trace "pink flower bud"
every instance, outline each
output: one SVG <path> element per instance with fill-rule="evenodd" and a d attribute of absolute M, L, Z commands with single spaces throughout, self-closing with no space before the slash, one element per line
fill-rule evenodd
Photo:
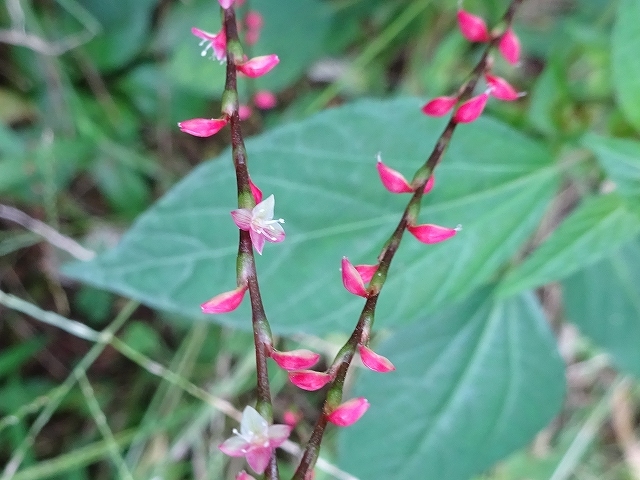
<path fill-rule="evenodd" d="M 425 194 L 429 193 L 432 189 L 435 183 L 435 179 L 433 175 L 431 175 L 427 181 L 427 182 L 425 185 L 423 192 Z"/>
<path fill-rule="evenodd" d="M 253 98 L 254 104 L 260 109 L 266 110 L 274 108 L 277 104 L 277 99 L 274 93 L 270 91 L 266 90 L 262 90 L 255 93 Z"/>
<path fill-rule="evenodd" d="M 248 286 L 240 286 L 231 291 L 222 293 L 214 297 L 201 305 L 202 312 L 208 314 L 217 314 L 230 312 L 236 309 L 241 303 Z"/>
<path fill-rule="evenodd" d="M 332 376 L 325 372 L 320 372 L 309 370 L 298 370 L 289 372 L 288 376 L 291 383 L 304 390 L 311 391 L 317 390 L 323 387 L 332 380 Z"/>
<path fill-rule="evenodd" d="M 489 95 L 487 91 L 477 96 L 473 97 L 462 104 L 454 114 L 454 120 L 458 123 L 469 123 L 475 121 L 482 113 L 486 105 Z"/>
<path fill-rule="evenodd" d="M 433 99 L 426 103 L 422 108 L 422 112 L 427 115 L 436 117 L 443 116 L 449 112 L 455 105 L 459 99 L 457 97 L 447 96 L 441 96 Z"/>
<path fill-rule="evenodd" d="M 364 283 L 368 283 L 376 272 L 378 268 L 378 264 L 373 265 L 359 265 L 355 266 L 355 268 L 359 274 L 363 282 Z"/>
<path fill-rule="evenodd" d="M 264 23 L 262 15 L 258 12 L 254 10 L 250 10 L 245 17 L 245 22 L 248 29 L 258 30 L 262 27 Z"/>
<path fill-rule="evenodd" d="M 489 87 L 490 95 L 500 100 L 507 101 L 512 101 L 518 99 L 521 95 L 505 80 L 503 78 L 486 73 L 485 75 L 485 79 Z"/>
<path fill-rule="evenodd" d="M 327 420 L 335 425 L 344 427 L 352 425 L 360 419 L 368 409 L 370 405 L 368 401 L 363 397 L 359 397 L 350 400 L 344 403 L 339 406 L 327 416 Z"/>
<path fill-rule="evenodd" d="M 236 66 L 237 70 L 249 77 L 256 78 L 261 76 L 267 73 L 275 67 L 279 62 L 279 57 L 274 54 L 270 55 L 255 57 L 242 63 L 238 63 Z"/>
<path fill-rule="evenodd" d="M 227 118 L 219 119 L 212 119 L 196 118 L 194 119 L 187 120 L 178 123 L 180 130 L 191 135 L 199 137 L 208 137 L 213 135 L 220 131 L 228 122 Z"/>
<path fill-rule="evenodd" d="M 305 349 L 301 349 L 285 352 L 281 352 L 274 349 L 273 350 L 270 355 L 280 368 L 288 371 L 306 369 L 310 368 L 318 362 L 320 355 L 314 352 Z"/>
<path fill-rule="evenodd" d="M 243 121 L 249 119 L 253 112 L 250 106 L 242 104 L 240 105 L 239 106 L 238 111 L 239 119 Z"/>
<path fill-rule="evenodd" d="M 427 244 L 432 244 L 441 242 L 454 236 L 461 229 L 460 225 L 453 229 L 431 224 L 424 224 L 413 226 L 411 225 L 407 226 L 407 230 L 417 239 L 421 242 Z"/>
<path fill-rule="evenodd" d="M 519 61 L 520 57 L 521 47 L 520 42 L 517 36 L 510 27 L 502 36 L 499 43 L 498 48 L 500 52 L 507 62 L 516 65 Z"/>
<path fill-rule="evenodd" d="M 458 25 L 463 36 L 471 42 L 486 42 L 490 40 L 490 37 L 486 23 L 482 18 L 460 9 L 457 14 Z"/>
<path fill-rule="evenodd" d="M 247 473 L 243 470 L 237 474 L 235 480 L 255 480 L 255 478 Z"/>
<path fill-rule="evenodd" d="M 262 201 L 263 195 L 263 194 L 259 187 L 249 178 L 249 184 L 251 191 L 253 197 L 256 204 L 260 203 Z"/>
<path fill-rule="evenodd" d="M 284 412 L 283 419 L 284 423 L 291 427 L 292 428 L 296 426 L 298 422 L 302 419 L 302 414 L 299 412 L 295 412 L 291 410 L 288 410 Z"/>
<path fill-rule="evenodd" d="M 364 345 L 359 345 L 358 347 L 362 362 L 366 367 L 376 372 L 384 373 L 389 372 L 395 370 L 395 366 L 385 357 L 374 352 L 368 347 Z"/>
<path fill-rule="evenodd" d="M 258 30 L 248 30 L 245 35 L 245 42 L 249 45 L 254 45 L 258 42 L 260 35 L 260 31 Z"/>
<path fill-rule="evenodd" d="M 402 174 L 384 164 L 381 159 L 381 155 L 377 154 L 377 169 L 382 183 L 385 188 L 392 193 L 406 193 L 411 192 L 414 190 Z"/>
<path fill-rule="evenodd" d="M 344 287 L 351 293 L 366 298 L 368 297 L 368 293 L 366 289 L 362 278 L 355 267 L 348 261 L 347 257 L 343 257 L 342 262 L 342 279 Z"/>
<path fill-rule="evenodd" d="M 220 5 L 223 9 L 228 9 L 233 5 L 234 1 L 235 0 L 218 0 Z"/>

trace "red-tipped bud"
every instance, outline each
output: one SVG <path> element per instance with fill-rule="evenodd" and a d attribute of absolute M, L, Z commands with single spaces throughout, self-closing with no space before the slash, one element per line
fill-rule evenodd
<path fill-rule="evenodd" d="M 378 264 L 374 265 L 359 265 L 355 266 L 356 270 L 365 284 L 369 282 L 378 269 Z"/>
<path fill-rule="evenodd" d="M 302 418 L 302 414 L 299 412 L 290 410 L 286 410 L 283 415 L 283 419 L 284 423 L 292 428 L 294 428 Z"/>
<path fill-rule="evenodd" d="M 262 201 L 263 195 L 263 194 L 260 188 L 249 178 L 249 184 L 252 195 L 256 204 L 260 203 Z"/>
<path fill-rule="evenodd" d="M 498 47 L 500 52 L 506 61 L 514 65 L 518 63 L 520 58 L 521 48 L 520 42 L 517 36 L 510 27 L 503 35 L 500 40 Z"/>
<path fill-rule="evenodd" d="M 309 370 L 290 371 L 288 375 L 291 383 L 304 390 L 311 391 L 317 390 L 323 387 L 332 380 L 332 376 L 325 372 L 320 372 Z"/>
<path fill-rule="evenodd" d="M 246 120 L 251 117 L 251 116 L 253 112 L 250 106 L 242 104 L 238 106 L 238 111 L 239 119 L 243 121 Z"/>
<path fill-rule="evenodd" d="M 236 475 L 236 479 L 234 480 L 255 480 L 255 478 L 247 473 L 247 472 L 243 470 Z"/>
<path fill-rule="evenodd" d="M 417 239 L 421 242 L 427 244 L 432 244 L 441 242 L 454 236 L 457 232 L 461 230 L 461 226 L 457 226 L 456 228 L 448 228 L 431 224 L 424 224 L 422 225 L 411 225 L 407 226 L 407 230 Z"/>
<path fill-rule="evenodd" d="M 368 368 L 376 372 L 384 373 L 394 371 L 395 367 L 390 360 L 383 356 L 376 353 L 367 346 L 363 345 L 359 345 L 358 347 L 362 363 Z"/>
<path fill-rule="evenodd" d="M 429 193 L 433 188 L 435 183 L 435 179 L 433 175 L 431 175 L 425 185 L 423 192 L 425 194 Z"/>
<path fill-rule="evenodd" d="M 228 122 L 227 118 L 219 119 L 212 119 L 196 118 L 194 119 L 187 120 L 178 123 L 180 130 L 191 135 L 199 137 L 208 137 L 213 135 L 220 131 Z"/>
<path fill-rule="evenodd" d="M 368 298 L 368 293 L 366 289 L 362 278 L 355 267 L 348 261 L 347 257 L 343 257 L 342 262 L 342 279 L 344 287 L 352 294 Z"/>
<path fill-rule="evenodd" d="M 236 309 L 242 301 L 247 288 L 246 286 L 240 286 L 231 291 L 222 293 L 214 297 L 201 305 L 202 312 L 208 314 L 218 314 L 230 312 Z"/>
<path fill-rule="evenodd" d="M 271 353 L 271 356 L 278 365 L 281 368 L 288 371 L 295 370 L 307 369 L 316 364 L 320 357 L 320 355 L 314 352 L 308 350 L 302 349 L 285 352 L 281 352 L 274 349 Z"/>
<path fill-rule="evenodd" d="M 503 78 L 486 73 L 485 78 L 490 91 L 490 95 L 500 100 L 507 101 L 512 101 L 518 99 L 521 95 Z"/>
<path fill-rule="evenodd" d="M 218 0 L 220 5 L 223 9 L 227 9 L 231 7 L 233 5 L 234 1 L 235 0 Z"/>
<path fill-rule="evenodd" d="M 408 193 L 413 191 L 413 189 L 402 174 L 384 164 L 381 159 L 381 155 L 377 154 L 377 169 L 382 183 L 385 188 L 392 193 Z"/>
<path fill-rule="evenodd" d="M 236 66 L 237 70 L 249 77 L 256 78 L 261 76 L 267 73 L 275 67 L 279 62 L 279 57 L 274 54 L 270 55 L 255 57 L 242 63 L 238 63 Z"/>
<path fill-rule="evenodd" d="M 274 93 L 267 90 L 263 90 L 258 92 L 254 95 L 253 99 L 255 106 L 261 109 L 266 110 L 274 108 L 277 104 L 277 99 Z"/>
<path fill-rule="evenodd" d="M 437 117 L 445 115 L 454 107 L 458 100 L 458 97 L 446 96 L 441 96 L 433 99 L 426 103 L 422 108 L 422 112 L 427 115 Z"/>
<path fill-rule="evenodd" d="M 475 121 L 482 113 L 488 100 L 489 94 L 485 92 L 470 99 L 462 104 L 454 114 L 454 120 L 458 123 L 469 123 Z"/>
<path fill-rule="evenodd" d="M 457 17 L 458 25 L 463 36 L 471 42 L 486 42 L 490 40 L 490 37 L 486 23 L 482 18 L 461 9 L 457 11 Z"/>
<path fill-rule="evenodd" d="M 340 405 L 326 417 L 328 421 L 336 425 L 344 427 L 352 425 L 360 419 L 368 409 L 370 405 L 368 401 L 363 397 L 359 397 L 350 400 Z"/>

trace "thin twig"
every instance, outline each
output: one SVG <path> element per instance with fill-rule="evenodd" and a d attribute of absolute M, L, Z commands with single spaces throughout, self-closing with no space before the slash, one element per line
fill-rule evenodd
<path fill-rule="evenodd" d="M 0 204 L 0 218 L 11 221 L 18 224 L 42 237 L 49 243 L 67 252 L 77 259 L 85 261 L 91 260 L 96 256 L 95 252 L 84 247 L 71 238 L 62 234 L 45 223 L 30 216 L 17 208 L 2 204 Z"/>

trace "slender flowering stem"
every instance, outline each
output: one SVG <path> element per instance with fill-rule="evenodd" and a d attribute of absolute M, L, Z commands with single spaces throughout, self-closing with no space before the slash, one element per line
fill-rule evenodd
<path fill-rule="evenodd" d="M 256 410 L 272 425 L 273 415 L 267 367 L 267 359 L 270 348 L 270 331 L 260 292 L 250 231 L 239 229 L 238 274 L 247 285 L 249 290 L 252 313 L 252 321 L 256 354 L 257 386 L 257 399 Z M 240 123 L 237 86 L 237 74 L 236 65 L 242 56 L 238 36 L 235 8 L 231 5 L 223 10 L 224 28 L 227 40 L 227 63 L 225 89 L 223 100 L 231 104 L 230 122 L 233 161 L 236 173 L 239 208 L 251 209 L 256 205 L 250 182 L 247 164 L 247 157 Z M 265 472 L 265 478 L 271 480 L 280 479 L 274 449 L 271 453 L 271 458 Z"/>
<path fill-rule="evenodd" d="M 365 328 L 371 328 L 380 291 L 385 282 L 387 273 L 409 223 L 416 220 L 425 186 L 442 158 L 458 123 L 453 115 L 435 145 L 433 150 L 423 166 L 415 173 L 413 184 L 416 188 L 396 228 L 383 248 L 379 258 L 379 266 L 369 285 L 369 294 L 353 333 L 339 352 L 332 366 L 336 368 L 335 378 L 330 382 L 328 392 L 323 405 L 323 410 L 318 419 L 292 480 L 304 480 L 308 471 L 312 469 L 318 457 L 322 440 L 328 421 L 328 417 L 340 404 L 346 375 Z M 460 89 L 458 97 L 461 101 L 467 100 L 471 95 L 479 80 L 489 66 L 489 53 L 500 42 L 502 35 L 491 39 L 479 61 L 471 73 L 467 81 Z M 523 0 L 512 0 L 503 18 L 505 32 L 509 30 L 517 8 Z"/>

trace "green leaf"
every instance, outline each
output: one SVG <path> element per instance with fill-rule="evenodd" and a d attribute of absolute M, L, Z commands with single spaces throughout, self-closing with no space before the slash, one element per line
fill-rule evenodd
<path fill-rule="evenodd" d="M 99 24 L 103 30 L 85 46 L 86 51 L 99 70 L 104 71 L 111 70 L 120 67 L 133 59 L 142 49 L 147 39 L 149 27 L 157 0 L 139 0 L 128 2 L 113 2 L 101 0 L 83 0 L 82 5 Z"/>
<path fill-rule="evenodd" d="M 268 245 L 257 261 L 261 287 L 272 327 L 279 333 L 298 331 L 303 321 L 307 332 L 349 331 L 362 307 L 362 299 L 348 294 L 341 284 L 339 269 L 341 256 L 347 255 L 355 263 L 372 263 L 399 220 L 409 196 L 389 194 L 381 185 L 375 167 L 375 155 L 380 150 L 386 163 L 408 175 L 426 160 L 443 126 L 443 120 L 420 115 L 420 99 L 400 99 L 391 101 L 365 101 L 323 112 L 299 123 L 292 123 L 247 141 L 251 176 L 267 195 L 275 193 L 277 216 L 285 218 L 286 242 Z M 378 305 L 378 318 L 386 323 L 407 323 L 454 299 L 461 298 L 491 278 L 520 247 L 538 223 L 557 186 L 557 173 L 547 149 L 504 125 L 486 118 L 472 124 L 460 127 L 438 171 L 435 190 L 426 197 L 420 221 L 452 226 L 463 224 L 463 231 L 451 240 L 427 247 L 407 234 L 396 257 Z M 220 160 L 199 166 L 138 220 L 117 247 L 90 262 L 73 264 L 65 271 L 76 278 L 140 300 L 152 306 L 194 316 L 199 315 L 199 304 L 216 294 L 234 287 L 238 235 L 229 213 L 237 203 L 230 154 L 226 150 Z M 247 328 L 249 307 L 246 301 L 236 313 L 207 317 L 211 320 Z"/>
<path fill-rule="evenodd" d="M 463 302 L 440 313 L 423 318 L 420 322 L 399 331 L 381 345 L 379 352 L 394 362 L 397 370 L 382 377 L 377 373 L 364 371 L 353 396 L 366 396 L 371 404 L 369 411 L 357 424 L 341 431 L 341 467 L 360 478 L 370 480 L 398 478 L 465 480 L 489 467 L 492 463 L 526 444 L 560 409 L 565 391 L 564 365 L 557 351 L 556 343 L 540 307 L 532 295 L 527 294 L 500 301 L 493 300 L 491 289 L 484 288 Z"/>
<path fill-rule="evenodd" d="M 614 85 L 618 104 L 627 119 L 636 129 L 640 130 L 640 54 L 640 30 L 637 25 L 640 17 L 640 3 L 636 0 L 620 0 L 616 19 L 613 29 L 611 41 L 612 47 L 612 68 Z"/>
<path fill-rule="evenodd" d="M 594 152 L 599 163 L 606 172 L 610 179 L 616 183 L 616 191 L 624 196 L 640 198 L 640 142 L 626 139 L 619 139 L 603 137 L 593 134 L 588 134 L 583 140 L 583 144 Z"/>
<path fill-rule="evenodd" d="M 611 255 L 571 276 L 563 282 L 563 294 L 567 316 L 581 331 L 609 353 L 619 368 L 640 378 L 640 302 L 639 290 L 640 280 L 640 238 L 636 238 Z"/>
<path fill-rule="evenodd" d="M 628 205 L 615 194 L 597 196 L 586 200 L 573 212 L 562 223 L 538 249 L 520 265 L 506 276 L 498 287 L 498 295 L 507 296 L 517 292 L 562 279 L 583 267 L 595 262 L 634 237 L 640 230 L 640 218 L 636 212 L 631 211 Z"/>

